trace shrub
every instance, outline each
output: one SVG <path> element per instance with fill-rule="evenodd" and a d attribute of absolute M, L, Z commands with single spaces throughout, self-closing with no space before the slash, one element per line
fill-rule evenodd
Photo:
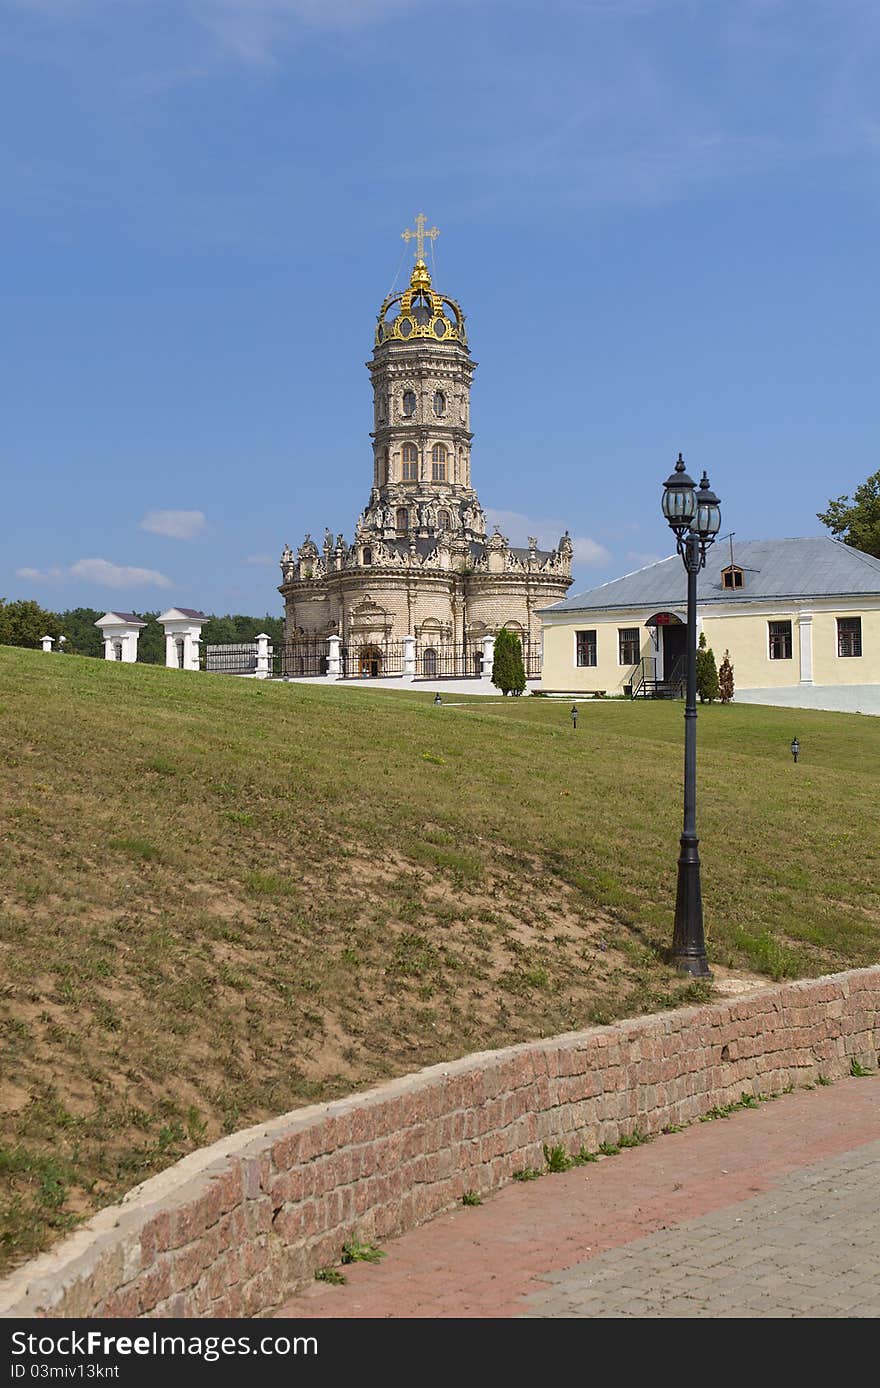
<path fill-rule="evenodd" d="M 729 651 L 725 650 L 724 657 L 718 673 L 721 703 L 730 703 L 734 697 L 734 670 L 729 657 Z"/>
<path fill-rule="evenodd" d="M 707 646 L 705 633 L 701 632 L 699 640 L 697 655 L 697 690 L 701 703 L 711 703 L 715 700 L 720 698 L 719 678 L 713 650 Z"/>
<path fill-rule="evenodd" d="M 525 690 L 526 684 L 525 671 L 520 640 L 514 633 L 504 628 L 497 635 L 495 640 L 492 679 L 493 684 L 500 689 L 505 696 L 511 692 L 519 694 Z"/>

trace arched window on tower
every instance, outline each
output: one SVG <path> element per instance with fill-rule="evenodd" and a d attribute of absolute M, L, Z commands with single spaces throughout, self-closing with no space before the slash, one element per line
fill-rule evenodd
<path fill-rule="evenodd" d="M 390 480 L 390 450 L 387 446 L 384 451 L 382 485 L 387 485 Z"/>
<path fill-rule="evenodd" d="M 404 444 L 402 451 L 402 479 L 404 482 L 409 481 L 418 481 L 418 452 L 415 444 Z"/>
<path fill-rule="evenodd" d="M 449 530 L 451 527 L 451 519 L 449 511 L 441 509 L 438 514 L 438 528 L 442 530 Z"/>
<path fill-rule="evenodd" d="M 439 482 L 446 482 L 446 474 L 447 450 L 444 444 L 437 444 L 433 446 L 432 455 L 432 481 Z"/>
<path fill-rule="evenodd" d="M 402 402 L 402 409 L 404 417 L 411 417 L 415 415 L 417 402 L 415 393 L 410 390 L 404 392 Z"/>
<path fill-rule="evenodd" d="M 407 508 L 402 507 L 397 509 L 396 514 L 396 530 L 401 533 L 406 533 L 409 527 L 409 514 Z"/>
<path fill-rule="evenodd" d="M 439 390 L 435 392 L 433 402 L 433 408 L 435 416 L 442 417 L 446 412 L 446 399 L 445 394 Z"/>

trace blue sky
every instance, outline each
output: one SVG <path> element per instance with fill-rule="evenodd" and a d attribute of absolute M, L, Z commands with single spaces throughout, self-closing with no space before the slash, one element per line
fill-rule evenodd
<path fill-rule="evenodd" d="M 670 552 L 659 492 L 680 448 L 695 473 L 706 467 L 723 503 L 723 528 L 746 538 L 821 533 L 815 512 L 876 470 L 880 399 L 877 388 L 880 9 L 869 0 L 0 0 L 0 279 L 2 283 L 3 497 L 0 597 L 33 596 L 48 606 L 147 607 L 177 603 L 216 611 L 279 612 L 277 555 L 327 525 L 350 536 L 371 482 L 369 357 L 375 315 L 400 266 L 403 230 L 421 209 L 442 231 L 435 247 L 435 284 L 463 302 L 478 369 L 472 403 L 474 485 L 514 544 L 531 532 L 554 542 L 564 526 L 576 537 L 576 592 Z"/>

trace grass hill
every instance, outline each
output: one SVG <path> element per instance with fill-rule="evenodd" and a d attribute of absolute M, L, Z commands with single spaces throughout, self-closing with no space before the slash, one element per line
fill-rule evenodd
<path fill-rule="evenodd" d="M 195 1146 L 265 1117 L 451 1056 L 683 1002 L 706 989 L 675 976 L 661 957 L 671 929 L 681 805 L 682 721 L 680 704 L 590 702 L 573 733 L 566 703 L 546 700 L 473 700 L 433 707 L 431 695 L 262 683 L 2 648 L 0 652 L 0 811 L 0 995 L 4 1058 L 0 1091 L 0 1250 L 8 1266 Z M 880 925 L 880 719 L 734 706 L 700 709 L 700 826 L 710 955 L 715 963 L 781 976 L 813 974 L 877 960 Z M 795 768 L 787 747 L 796 731 L 803 751 Z"/>

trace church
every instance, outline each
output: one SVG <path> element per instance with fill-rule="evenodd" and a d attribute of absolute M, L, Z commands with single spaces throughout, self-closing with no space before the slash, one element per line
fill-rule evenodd
<path fill-rule="evenodd" d="M 420 213 L 414 229 L 403 232 L 404 240 L 415 240 L 416 261 L 406 290 L 386 296 L 378 313 L 372 358 L 367 363 L 373 389 L 372 482 L 368 504 L 356 521 L 351 541 L 327 529 L 320 547 L 308 534 L 295 553 L 286 545 L 281 559 L 286 641 L 304 652 L 325 650 L 328 636 L 340 639 L 343 676 L 358 678 L 402 673 L 404 638 L 415 645 L 415 674 L 424 677 L 480 674 L 486 639 L 505 627 L 521 637 L 528 670 L 537 675 L 540 656 L 539 610 L 563 599 L 571 583 L 572 542 L 566 532 L 555 551 L 540 550 L 532 537 L 524 548 L 512 547 L 497 528 L 487 536 L 485 514 L 472 483 L 470 389 L 477 363 L 471 357 L 463 312 L 457 301 L 435 290 L 424 258 L 425 242 L 439 235 Z"/>

